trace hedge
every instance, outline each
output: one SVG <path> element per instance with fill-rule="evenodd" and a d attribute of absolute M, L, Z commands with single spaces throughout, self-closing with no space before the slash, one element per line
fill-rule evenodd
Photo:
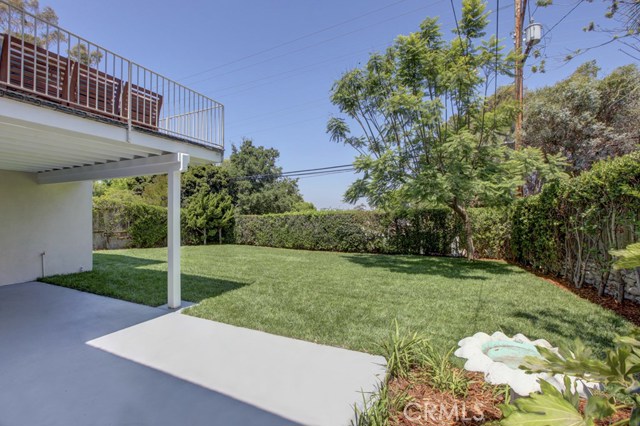
<path fill-rule="evenodd" d="M 464 248 L 459 246 L 464 239 L 462 223 L 449 209 L 425 209 L 408 211 L 391 215 L 375 211 L 318 211 L 263 215 L 241 215 L 236 218 L 235 231 L 235 243 L 242 244 L 296 249 L 399 254 L 448 255 L 459 255 Z M 492 209 L 471 209 L 478 243 L 477 251 L 481 257 L 502 257 L 507 246 L 504 242 L 509 232 L 508 214 L 506 210 Z"/>
<path fill-rule="evenodd" d="M 93 202 L 93 232 L 100 235 L 108 248 L 110 239 L 119 239 L 127 242 L 126 247 L 145 248 L 166 246 L 167 232 L 167 208 L 158 206 L 150 205 L 137 201 L 124 201 L 107 197 L 94 197 Z M 182 208 L 181 217 L 181 241 L 182 245 L 201 244 L 201 236 L 197 234 L 187 226 L 185 212 Z M 233 242 L 233 234 L 231 229 L 223 229 L 223 242 Z M 95 249 L 102 248 L 94 245 Z"/>
<path fill-rule="evenodd" d="M 621 273 L 612 269 L 613 257 L 608 253 L 612 249 L 620 249 L 640 238 L 640 152 L 636 153 L 596 163 L 591 170 L 570 179 L 545 186 L 540 194 L 516 200 L 508 209 L 476 208 L 469 209 L 473 224 L 476 253 L 479 257 L 509 259 L 549 274 L 562 276 L 579 288 L 586 282 L 596 285 L 602 295 L 612 286 L 620 301 L 625 295 L 625 280 Z M 256 216 L 242 215 L 236 217 L 233 229 L 226 232 L 225 242 L 296 249 L 398 254 L 447 255 L 463 255 L 464 230 L 460 221 L 449 209 L 422 209 L 389 214 L 375 211 L 314 211 Z M 125 231 L 134 247 L 153 247 L 165 244 L 167 208 L 151 206 L 140 203 L 98 198 L 94 200 L 94 229 L 108 235 Z M 191 234 L 183 224 L 183 244 L 198 243 L 197 237 Z"/>
<path fill-rule="evenodd" d="M 608 251 L 612 249 L 619 249 L 638 240 L 640 232 L 640 151 L 628 155 L 596 163 L 592 169 L 566 181 L 545 186 L 540 194 L 518 200 L 515 204 L 512 215 L 511 254 L 516 261 L 547 273 L 563 277 L 579 288 L 588 281 L 597 286 L 600 294 L 604 294 L 611 279 L 617 285 L 615 292 L 620 302 L 623 298 L 625 281 L 618 271 L 612 269 L 613 258 Z"/>
<path fill-rule="evenodd" d="M 139 202 L 125 202 L 108 198 L 98 197 L 93 199 L 93 227 L 94 233 L 99 232 L 107 239 L 119 234 L 126 234 L 131 241 L 130 246 L 141 248 L 162 246 L 166 244 L 167 228 L 167 208 L 150 205 Z"/>

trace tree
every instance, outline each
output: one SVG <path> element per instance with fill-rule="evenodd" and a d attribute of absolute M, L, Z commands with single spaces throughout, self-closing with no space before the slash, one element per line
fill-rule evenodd
<path fill-rule="evenodd" d="M 67 51 L 70 58 L 79 62 L 86 65 L 93 66 L 97 65 L 101 62 L 103 55 L 99 50 L 94 50 L 90 51 L 89 47 L 84 43 L 79 43 Z"/>
<path fill-rule="evenodd" d="M 618 50 L 637 61 L 640 61 L 640 1 L 636 0 L 607 0 L 610 4 L 604 16 L 614 24 L 608 25 L 599 25 L 592 21 L 587 24 L 582 30 L 586 32 L 597 32 L 606 34 L 609 36 L 608 40 L 602 43 L 584 48 L 577 49 L 566 56 L 567 61 L 572 59 L 588 51 L 608 45 L 612 43 L 617 42 L 624 46 Z"/>
<path fill-rule="evenodd" d="M 59 20 L 55 11 L 50 7 L 40 8 L 39 0 L 8 0 L 9 6 L 5 4 L 0 4 L 0 32 L 12 34 L 10 35 L 23 38 L 26 41 L 46 49 L 52 42 L 62 42 L 66 41 L 66 36 L 55 27 L 52 28 L 48 25 L 57 25 Z M 28 15 L 23 14 L 22 10 L 36 17 L 35 19 Z"/>
<path fill-rule="evenodd" d="M 331 100 L 361 131 L 361 135 L 353 135 L 345 118 L 331 118 L 326 128 L 332 140 L 350 145 L 359 153 L 353 165 L 364 176 L 353 183 L 345 195 L 345 200 L 353 203 L 365 196 L 371 206 L 392 209 L 427 204 L 449 206 L 465 224 L 467 258 L 474 258 L 472 223 L 466 209 L 475 205 L 489 205 L 511 201 L 526 173 L 536 172 L 543 164 L 541 153 L 534 149 L 513 152 L 505 143 L 516 112 L 513 102 L 489 102 L 486 96 L 495 76 L 512 68 L 513 60 L 504 55 L 495 36 L 482 41 L 488 21 L 484 3 L 479 0 L 463 0 L 462 16 L 457 25 L 457 35 L 449 42 L 444 40 L 436 18 L 428 18 L 423 21 L 418 32 L 399 37 L 386 52 L 373 54 L 364 68 L 347 71 L 332 87 Z"/>
<path fill-rule="evenodd" d="M 304 200 L 299 191 L 296 180 L 281 177 L 282 169 L 275 164 L 280 155 L 277 149 L 254 145 L 252 140 L 245 138 L 239 148 L 233 146 L 229 162 L 229 171 L 231 178 L 230 193 L 233 197 L 238 213 L 243 214 L 255 214 L 282 213 L 293 210 L 294 206 Z"/>
<path fill-rule="evenodd" d="M 184 207 L 187 205 L 190 198 L 199 192 L 203 191 L 214 192 L 221 192 L 223 191 L 230 192 L 230 181 L 231 177 L 229 172 L 228 161 L 220 165 L 215 165 L 189 166 L 187 170 L 182 177 L 182 192 L 181 196 Z"/>
<path fill-rule="evenodd" d="M 186 209 L 186 221 L 189 228 L 201 234 L 203 238 L 203 244 L 207 245 L 207 237 L 212 235 L 212 232 L 217 231 L 220 245 L 222 242 L 222 229 L 228 225 L 233 217 L 233 209 L 231 197 L 226 192 L 210 193 L 212 192 L 201 191 L 191 197 Z"/>
<path fill-rule="evenodd" d="M 637 149 L 640 138 L 640 129 L 637 125 L 637 120 L 640 115 L 640 72 L 636 66 L 630 65 L 618 68 L 602 79 L 596 78 L 599 70 L 594 60 L 582 65 L 568 78 L 552 86 L 539 89 L 527 94 L 523 128 L 523 143 L 528 146 L 541 148 L 545 154 L 561 154 L 567 158 L 572 172 L 577 173 L 590 168 L 593 163 L 602 159 L 623 155 Z"/>
<path fill-rule="evenodd" d="M 54 9 L 48 6 L 41 8 L 38 0 L 8 0 L 9 6 L 0 3 L 0 32 L 8 33 L 15 37 L 21 38 L 42 48 L 47 48 L 53 43 L 64 43 L 68 42 L 66 34 L 57 28 L 59 20 L 58 16 Z M 98 50 L 91 51 L 86 43 L 80 42 L 66 50 L 70 58 L 86 65 L 98 65 L 104 55 Z"/>

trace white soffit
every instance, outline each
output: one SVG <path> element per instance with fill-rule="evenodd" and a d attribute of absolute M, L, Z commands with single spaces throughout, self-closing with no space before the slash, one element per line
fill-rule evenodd
<path fill-rule="evenodd" d="M 39 172 L 100 164 L 110 164 L 117 161 L 130 160 L 181 152 L 190 156 L 192 164 L 218 163 L 222 161 L 222 150 L 212 150 L 193 144 L 175 141 L 167 137 L 134 130 L 128 136 L 126 128 L 15 100 L 0 97 L 0 170 L 31 172 Z"/>
<path fill-rule="evenodd" d="M 94 180 L 98 180 L 134 176 L 138 176 L 169 173 L 175 171 L 184 172 L 189 164 L 189 155 L 182 153 L 174 153 L 157 156 L 125 160 L 103 164 L 94 165 L 42 172 L 36 174 L 37 183 L 44 184 L 61 183 Z"/>

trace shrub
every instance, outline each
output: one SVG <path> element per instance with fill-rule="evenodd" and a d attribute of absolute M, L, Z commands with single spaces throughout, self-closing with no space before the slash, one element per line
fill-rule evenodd
<path fill-rule="evenodd" d="M 130 226 L 128 230 L 133 246 L 142 248 L 147 247 L 156 247 L 166 244 L 167 228 L 167 208 L 139 203 L 128 205 L 128 214 L 130 218 Z"/>
<path fill-rule="evenodd" d="M 140 248 L 161 246 L 165 243 L 167 232 L 167 208 L 149 205 L 140 202 L 122 201 L 108 197 L 96 197 L 93 202 L 93 225 L 94 231 L 102 232 L 106 239 L 118 234 L 127 234 L 131 241 L 131 246 Z"/>
<path fill-rule="evenodd" d="M 235 234 L 235 243 L 242 244 L 297 249 L 377 253 L 437 255 L 458 254 L 457 242 L 464 241 L 463 228 L 458 218 L 452 214 L 449 209 L 423 209 L 421 210 L 408 210 L 391 214 L 374 211 L 313 211 L 256 216 L 242 215 L 236 217 Z M 477 209 L 472 214 L 479 219 L 475 231 L 480 237 L 478 251 L 484 257 L 495 257 L 503 253 L 509 230 L 506 211 L 493 209 Z"/>

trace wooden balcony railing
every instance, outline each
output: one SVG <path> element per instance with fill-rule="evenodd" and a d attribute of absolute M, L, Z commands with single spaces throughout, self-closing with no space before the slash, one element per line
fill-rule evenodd
<path fill-rule="evenodd" d="M 222 148 L 224 139 L 224 109 L 222 105 L 211 99 L 99 46 L 0 0 L 0 5 L 7 15 L 0 37 L 0 87 L 38 99 L 42 99 L 111 120 L 183 140 L 214 148 Z"/>

